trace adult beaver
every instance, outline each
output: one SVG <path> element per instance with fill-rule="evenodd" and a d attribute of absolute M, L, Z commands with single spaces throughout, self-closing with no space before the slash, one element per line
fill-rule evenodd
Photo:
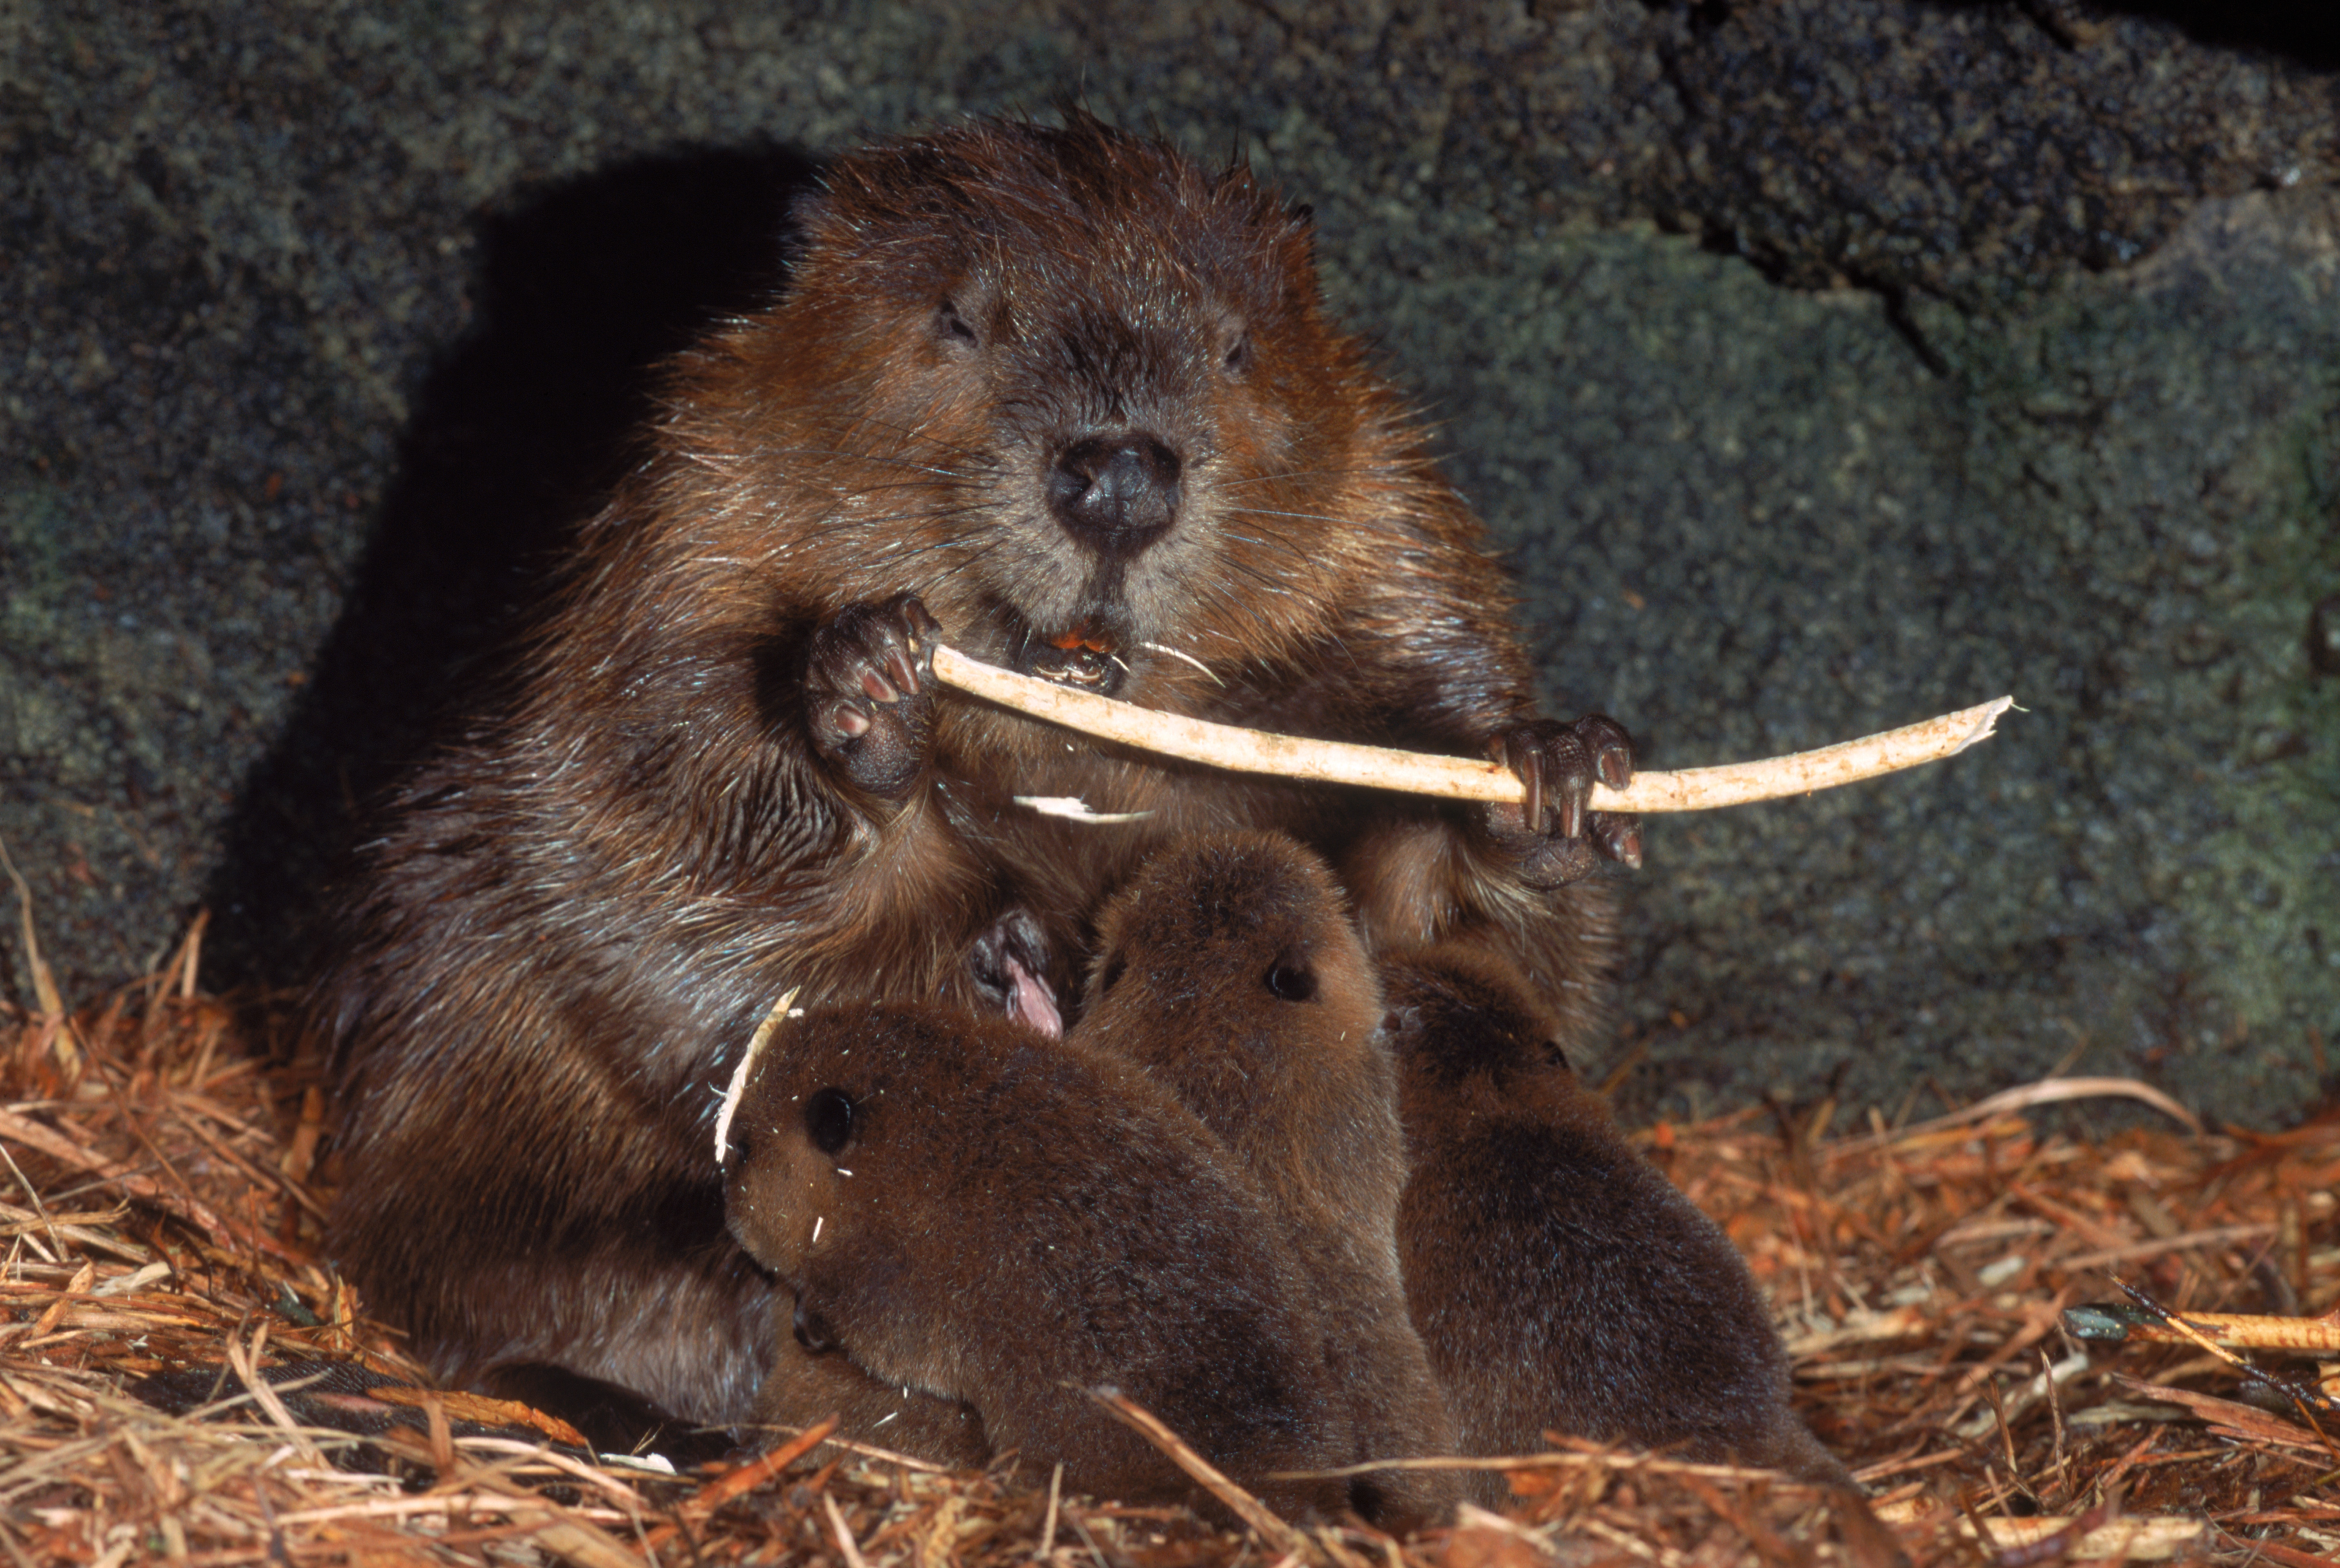
<path fill-rule="evenodd" d="M 612 1384 L 695 1422 L 746 1417 L 764 1360 L 767 1283 L 727 1236 L 710 1133 L 720 1086 L 773 999 L 985 998 L 963 956 L 1015 901 L 1044 913 L 1010 969 L 1076 964 L 1093 910 L 1152 848 L 1182 832 L 1282 828 L 1327 858 L 1374 947 L 1481 942 L 1516 963 L 1571 1027 L 1584 1027 L 1610 942 L 1605 901 L 1580 879 L 1600 858 L 1638 858 L 1633 824 L 1585 812 L 1589 783 L 1630 776 L 1630 742 L 1612 722 L 1539 719 L 1503 579 L 1405 406 L 1321 310 L 1308 222 L 1240 166 L 1207 173 L 1167 146 L 1075 114 L 1066 126 L 977 123 L 845 155 L 807 206 L 786 298 L 717 331 L 672 365 L 645 457 L 590 523 L 507 685 L 396 794 L 350 890 L 316 1019 L 335 1047 L 346 1176 L 330 1242 L 370 1300 L 445 1377 L 538 1394 L 544 1376 Z M 971 655 L 1177 712 L 1317 736 L 1502 757 L 1529 782 L 1527 807 L 1482 810 L 1218 774 L 1121 751 L 970 700 L 939 700 L 924 661 L 937 632 Z M 1151 812 L 1138 823 L 1073 823 L 1017 806 L 1014 796 L 1080 796 L 1099 810 Z"/>

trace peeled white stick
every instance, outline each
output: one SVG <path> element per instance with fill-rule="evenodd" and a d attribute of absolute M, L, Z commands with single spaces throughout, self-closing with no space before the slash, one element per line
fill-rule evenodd
<path fill-rule="evenodd" d="M 1524 791 L 1516 775 L 1491 760 L 1454 758 L 1256 731 L 1153 710 L 988 666 L 937 645 L 934 670 L 943 683 L 1045 720 L 1141 749 L 1229 769 L 1491 803 L 1518 803 Z M 2009 696 L 1860 739 L 1760 761 L 1671 772 L 1642 771 L 1621 791 L 1595 783 L 1588 803 L 1592 809 L 1641 813 L 1697 810 L 1809 793 L 1949 757 L 1992 734 L 1997 719 L 2014 704 Z"/>
<path fill-rule="evenodd" d="M 715 1155 L 719 1168 L 727 1163 L 729 1133 L 754 1067 L 781 1023 L 788 1017 L 801 987 L 791 987 L 775 1003 L 753 1034 L 748 1047 L 733 1072 L 719 1107 L 714 1135 Z"/>

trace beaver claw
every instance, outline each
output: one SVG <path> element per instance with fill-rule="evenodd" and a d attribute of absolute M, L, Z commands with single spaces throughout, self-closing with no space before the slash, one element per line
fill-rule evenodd
<path fill-rule="evenodd" d="M 1018 905 L 1006 910 L 970 945 L 967 961 L 969 979 L 992 1011 L 1025 1023 L 1049 1037 L 1060 1037 L 1065 1029 L 1051 977 L 1051 949 L 1046 932 L 1031 911 Z"/>
<path fill-rule="evenodd" d="M 891 800 L 906 799 L 915 787 L 931 749 L 935 719 L 933 653 L 941 628 L 915 595 L 905 593 L 876 605 L 851 605 L 813 634 L 808 657 L 803 694 L 813 748 L 853 784 L 869 794 Z"/>
<path fill-rule="evenodd" d="M 1621 725 L 1597 713 L 1569 723 L 1533 719 L 1501 731 L 1489 742 L 1489 755 L 1519 776 L 1526 794 L 1521 805 L 1488 807 L 1484 821 L 1491 837 L 1517 861 L 1530 885 L 1550 888 L 1582 878 L 1605 859 L 1637 868 L 1641 862 L 1640 826 L 1635 816 L 1589 810 L 1586 802 L 1594 781 L 1620 789 L 1630 784 L 1633 770 L 1632 740 Z"/>

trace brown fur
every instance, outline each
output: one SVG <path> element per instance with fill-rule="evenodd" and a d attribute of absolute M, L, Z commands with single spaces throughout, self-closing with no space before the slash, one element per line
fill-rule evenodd
<path fill-rule="evenodd" d="M 930 688 L 839 718 L 888 669 L 916 686 L 910 591 L 968 654 L 1029 667 L 1049 642 L 1102 628 L 1126 669 L 1121 696 L 1170 710 L 1318 735 L 1506 757 L 1581 779 L 1591 764 L 1533 719 L 1530 675 L 1479 526 L 1432 467 L 1413 418 L 1320 311 L 1307 223 L 1241 168 L 1209 174 L 1165 146 L 1076 116 L 1067 128 L 972 124 L 841 158 L 808 208 L 787 298 L 716 332 L 677 362 L 646 455 L 592 522 L 515 676 L 399 795 L 351 893 L 316 1016 L 335 1047 L 347 1176 L 330 1242 L 369 1299 L 444 1376 L 489 1383 L 534 1363 L 622 1385 L 695 1421 L 741 1419 L 765 1368 L 763 1280 L 727 1237 L 709 1143 L 719 1088 L 765 1008 L 792 985 L 821 1001 L 962 995 L 957 956 L 1018 888 L 1074 953 L 1100 899 L 1161 841 L 1195 829 L 1285 827 L 1331 858 L 1374 947 L 1465 937 L 1507 952 L 1579 1027 L 1607 957 L 1606 908 L 1596 888 L 1558 886 L 1591 851 L 1508 815 L 1219 775 L 1126 754 Z M 1162 533 L 1135 554 L 1076 540 L 1052 508 L 1050 487 L 1081 443 L 1133 431 L 1177 466 L 1142 497 Z M 1016 795 L 1068 795 L 1153 817 L 1110 831 L 1031 814 Z M 1621 737 L 1600 750 L 1604 778 L 1630 769 Z"/>
<path fill-rule="evenodd" d="M 1170 1093 L 1132 1066 L 1006 1021 L 978 1020 L 929 1003 L 817 1009 L 777 1035 L 736 1114 L 728 1194 L 731 1229 L 796 1297 L 796 1331 L 885 1384 L 972 1407 L 987 1443 L 1042 1470 L 1062 1462 L 1067 1486 L 1105 1496 L 1190 1500 L 1194 1484 L 1152 1446 L 1097 1408 L 1080 1390 L 1113 1384 L 1172 1425 L 1218 1467 L 1288 1507 L 1335 1513 L 1348 1498 L 1337 1483 L 1266 1483 L 1264 1472 L 1337 1466 L 1357 1453 L 1323 1364 L 1323 1329 L 1274 1217 L 1241 1171 Z M 852 1109 L 826 1146 L 808 1124 L 824 1091 L 842 1091 Z M 801 1396 L 794 1378 L 759 1412 L 776 1421 L 802 1419 L 776 1403 Z"/>
<path fill-rule="evenodd" d="M 1453 1432 L 1421 1341 L 1410 1322 L 1396 1255 L 1395 1221 L 1404 1167 L 1393 1067 L 1379 1028 L 1383 1010 L 1378 978 L 1326 866 L 1283 834 L 1202 838 L 1161 850 L 1104 910 L 1086 1012 L 1072 1038 L 1141 1064 L 1234 1152 L 1281 1215 L 1332 1327 L 1330 1374 L 1347 1402 L 1366 1458 L 1453 1454 Z M 1382 1523 L 1427 1523 L 1461 1495 L 1451 1474 L 1393 1471 L 1373 1475 L 1362 1512 Z"/>
<path fill-rule="evenodd" d="M 1816 1481 L 1850 1484 L 1843 1465 L 1817 1442 L 1788 1405 L 1788 1365 L 1762 1296 L 1725 1235 L 1632 1149 L 1600 1098 L 1580 1084 L 1555 1044 L 1559 1023 L 1509 968 L 1480 952 L 1451 948 L 1399 955 L 1384 969 L 1410 1166 L 1397 1227 L 1410 1305 L 1467 1454 L 1511 1454 L 1542 1449 L 1544 1431 L 1673 1449 L 1690 1457 L 1770 1464 Z"/>
<path fill-rule="evenodd" d="M 878 1380 L 843 1354 L 813 1354 L 782 1328 L 771 1336 L 772 1365 L 757 1394 L 753 1424 L 759 1446 L 769 1446 L 794 1432 L 837 1415 L 838 1436 L 961 1469 L 979 1469 L 989 1462 L 993 1452 L 978 1412 L 966 1402 Z"/>

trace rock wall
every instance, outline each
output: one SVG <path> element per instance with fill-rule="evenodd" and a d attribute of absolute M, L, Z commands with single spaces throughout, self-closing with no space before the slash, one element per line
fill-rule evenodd
<path fill-rule="evenodd" d="M 785 201 L 824 149 L 970 113 L 1046 109 L 1070 97 L 1212 156 L 1242 154 L 1316 207 L 1328 289 L 1437 419 L 1453 471 L 1513 553 L 1555 710 L 1613 712 L 1661 767 L 1815 745 L 2011 690 L 2024 705 L 1987 748 L 1921 776 L 1652 828 L 1631 909 L 1614 1055 L 1639 1113 L 1678 1113 L 1772 1089 L 1894 1109 L 1927 1084 L 1969 1095 L 2055 1067 L 2142 1075 L 2214 1112 L 2261 1124 L 2298 1114 L 2340 1074 L 2340 102 L 2316 9 L 1861 0 L 1601 0 L 1410 10 L 1382 3 L 858 5 L 576 4 L 28 4 L 0 13 L 0 824 L 62 983 L 80 999 L 137 973 L 208 903 L 213 980 L 286 980 L 356 802 L 419 749 L 571 517 L 623 454 L 648 367 L 711 314 L 769 290 Z M 9 919 L 0 983 L 31 999 L 17 920 Z"/>

